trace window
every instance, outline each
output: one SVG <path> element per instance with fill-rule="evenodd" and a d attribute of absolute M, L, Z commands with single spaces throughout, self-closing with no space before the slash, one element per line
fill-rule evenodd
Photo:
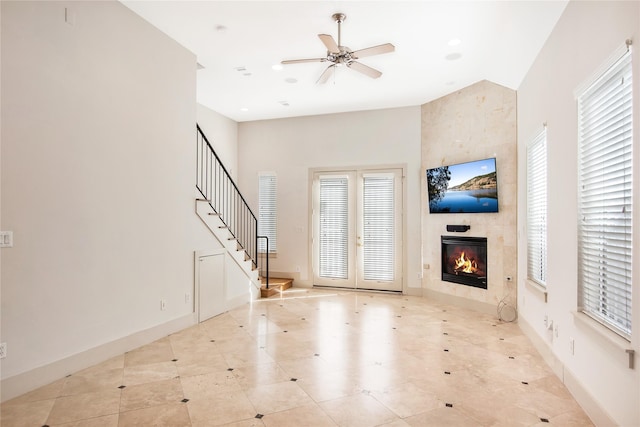
<path fill-rule="evenodd" d="M 528 279 L 546 288 L 547 264 L 547 152 L 546 129 L 537 135 L 527 148 L 527 275 Z"/>
<path fill-rule="evenodd" d="M 627 49 L 620 57 L 584 90 L 578 93 L 579 154 L 578 233 L 579 305 L 581 310 L 619 334 L 629 339 L 631 334 L 632 250 L 632 74 L 631 50 Z"/>
<path fill-rule="evenodd" d="M 346 279 L 348 275 L 348 218 L 349 214 L 348 191 L 348 177 L 323 177 L 320 182 L 319 204 L 320 208 L 319 217 L 319 235 L 320 254 L 319 259 L 319 275 L 326 278 L 337 279 Z"/>
<path fill-rule="evenodd" d="M 363 274 L 365 280 L 392 281 L 394 277 L 395 247 L 395 211 L 394 178 L 393 174 L 382 175 L 378 174 L 370 176 L 364 175 L 363 180 Z"/>
<path fill-rule="evenodd" d="M 269 253 L 277 253 L 277 207 L 276 202 L 277 180 L 275 173 L 259 173 L 259 201 L 258 224 L 258 236 L 268 236 Z M 266 243 L 265 239 L 258 239 L 258 251 L 261 253 L 266 253 Z"/>

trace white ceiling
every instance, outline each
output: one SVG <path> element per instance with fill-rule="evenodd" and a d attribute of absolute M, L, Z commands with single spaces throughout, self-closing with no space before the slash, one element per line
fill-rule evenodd
<path fill-rule="evenodd" d="M 125 5 L 197 55 L 197 60 L 204 68 L 197 72 L 197 101 L 219 113 L 238 122 L 254 120 L 420 105 L 485 79 L 512 89 L 517 89 L 567 4 L 564 0 L 540 1 L 299 1 L 136 1 L 122 0 Z M 342 26 L 342 44 L 356 50 L 389 42 L 396 46 L 395 52 L 359 59 L 362 63 L 382 71 L 380 79 L 373 79 L 343 66 L 324 86 L 315 83 L 328 63 L 287 64 L 278 72 L 271 67 L 285 59 L 326 57 L 326 48 L 317 36 L 321 33 L 331 34 L 337 41 L 337 25 L 330 16 L 337 11 L 348 15 Z M 450 47 L 449 41 L 456 38 L 462 43 Z"/>

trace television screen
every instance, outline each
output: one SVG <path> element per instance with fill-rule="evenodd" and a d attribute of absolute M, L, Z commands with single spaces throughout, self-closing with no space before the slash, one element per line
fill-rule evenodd
<path fill-rule="evenodd" d="M 496 166 L 495 158 L 481 160 L 429 169 L 426 172 L 430 213 L 467 213 L 498 212 L 498 200 Z"/>

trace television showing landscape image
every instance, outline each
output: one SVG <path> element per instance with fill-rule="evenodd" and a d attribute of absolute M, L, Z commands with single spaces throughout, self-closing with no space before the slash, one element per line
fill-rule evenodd
<path fill-rule="evenodd" d="M 498 212 L 498 196 L 496 166 L 496 158 L 481 160 L 429 169 L 426 172 L 430 213 L 475 213 Z"/>

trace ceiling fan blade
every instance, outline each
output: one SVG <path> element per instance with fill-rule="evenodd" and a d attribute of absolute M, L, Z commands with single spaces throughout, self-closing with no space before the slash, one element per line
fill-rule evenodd
<path fill-rule="evenodd" d="M 382 74 L 381 72 L 377 70 L 363 64 L 355 61 L 351 61 L 351 62 L 347 64 L 348 67 L 364 74 L 372 78 L 379 78 Z"/>
<path fill-rule="evenodd" d="M 285 65 L 288 64 L 304 63 L 313 62 L 325 62 L 328 60 L 325 58 L 312 58 L 308 59 L 304 59 L 286 60 L 281 61 L 281 64 Z"/>
<path fill-rule="evenodd" d="M 355 51 L 351 55 L 357 59 L 368 56 L 376 55 L 393 52 L 395 51 L 395 46 L 390 43 L 380 45 L 371 47 Z"/>
<path fill-rule="evenodd" d="M 323 34 L 319 34 L 318 36 L 326 47 L 329 52 L 334 53 L 340 53 L 340 50 L 335 40 L 331 35 Z"/>
<path fill-rule="evenodd" d="M 334 68 L 336 67 L 336 63 L 326 68 L 324 72 L 321 75 L 316 83 L 318 84 L 322 84 L 326 82 L 330 77 Z"/>

